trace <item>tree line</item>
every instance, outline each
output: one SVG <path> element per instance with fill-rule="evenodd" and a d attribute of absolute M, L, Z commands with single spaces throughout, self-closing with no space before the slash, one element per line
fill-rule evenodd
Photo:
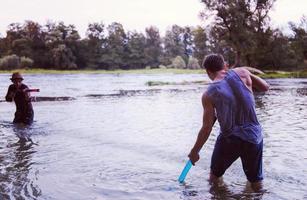
<path fill-rule="evenodd" d="M 196 69 L 200 67 L 204 55 L 214 52 L 223 54 L 230 65 L 237 66 L 246 65 L 263 69 L 272 69 L 276 70 L 287 69 L 297 69 L 306 65 L 307 55 L 307 19 L 304 15 L 299 24 L 289 23 L 289 27 L 292 31 L 291 35 L 284 34 L 280 29 L 271 27 L 268 14 L 276 0 L 252 0 L 248 1 L 242 0 L 201 0 L 206 8 L 201 12 L 204 22 L 210 21 L 210 25 L 204 27 L 198 26 L 185 26 L 173 25 L 161 36 L 159 29 L 153 26 L 146 28 L 144 33 L 125 30 L 122 24 L 115 22 L 107 25 L 102 22 L 90 23 L 87 28 L 85 37 L 81 38 L 75 26 L 71 24 L 67 25 L 63 22 L 48 22 L 43 25 L 33 21 L 26 21 L 22 23 L 13 23 L 8 26 L 6 36 L 0 37 L 0 69 L 29 68 L 60 69 L 103 69 L 107 70 L 126 69 L 159 68 L 159 67 Z"/>

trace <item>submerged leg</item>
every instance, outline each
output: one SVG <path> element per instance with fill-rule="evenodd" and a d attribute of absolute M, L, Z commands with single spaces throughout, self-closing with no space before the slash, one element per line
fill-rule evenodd
<path fill-rule="evenodd" d="M 261 181 L 256 181 L 258 182 L 253 182 L 249 183 L 251 184 L 251 188 L 255 191 L 253 192 L 261 192 L 263 189 L 263 182 Z"/>
<path fill-rule="evenodd" d="M 221 181 L 222 181 L 222 177 L 218 177 L 211 172 L 210 173 L 209 178 L 209 182 L 213 184 L 218 183 Z"/>
<path fill-rule="evenodd" d="M 209 182 L 210 186 L 209 193 L 213 195 L 213 199 L 228 199 L 230 198 L 227 198 L 231 196 L 231 192 L 228 187 L 228 186 L 224 181 L 222 176 L 220 177 L 215 176 L 213 173 L 210 173 Z"/>

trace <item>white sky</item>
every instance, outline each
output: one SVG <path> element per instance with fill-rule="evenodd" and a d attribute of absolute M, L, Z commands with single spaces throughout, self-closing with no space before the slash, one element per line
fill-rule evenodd
<path fill-rule="evenodd" d="M 107 25 L 113 22 L 119 22 L 124 25 L 125 30 L 144 32 L 145 28 L 151 25 L 157 26 L 163 36 L 168 26 L 175 24 L 183 26 L 188 25 L 201 25 L 201 21 L 198 16 L 203 7 L 199 0 L 0 0 L 0 34 L 4 36 L 8 25 L 13 22 L 18 22 L 22 23 L 26 20 L 31 20 L 39 23 L 43 26 L 48 20 L 57 21 L 63 21 L 66 25 L 70 24 L 74 24 L 82 37 L 84 36 L 88 23 L 93 22 L 103 22 Z M 289 21 L 298 22 L 303 14 L 307 15 L 307 0 L 276 0 L 275 7 L 271 14 L 273 24 L 277 27 L 286 27 Z"/>

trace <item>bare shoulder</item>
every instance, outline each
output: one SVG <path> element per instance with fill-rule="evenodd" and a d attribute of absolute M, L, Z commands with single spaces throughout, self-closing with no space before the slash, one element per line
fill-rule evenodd
<path fill-rule="evenodd" d="M 248 70 L 243 67 L 239 67 L 241 68 L 236 68 L 232 70 L 236 71 L 234 72 L 238 74 L 242 81 L 251 92 L 252 90 L 252 83 L 251 74 Z"/>
<path fill-rule="evenodd" d="M 201 99 L 204 104 L 204 101 L 208 98 L 207 91 L 202 94 L 202 98 Z"/>
<path fill-rule="evenodd" d="M 242 78 L 246 78 L 250 77 L 250 72 L 246 69 L 244 67 L 240 67 L 238 68 L 234 68 L 233 70 Z"/>
<path fill-rule="evenodd" d="M 204 107 L 212 104 L 210 96 L 209 96 L 207 91 L 203 93 L 202 98 L 202 103 Z"/>

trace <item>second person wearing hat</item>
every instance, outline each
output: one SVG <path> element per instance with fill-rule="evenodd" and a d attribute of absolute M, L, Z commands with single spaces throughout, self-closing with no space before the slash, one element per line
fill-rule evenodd
<path fill-rule="evenodd" d="M 23 123 L 28 125 L 32 123 L 33 121 L 34 113 L 31 101 L 30 94 L 27 90 L 29 89 L 28 86 L 22 83 L 23 79 L 22 75 L 18 72 L 14 72 L 16 73 L 13 73 L 11 78 L 10 80 L 14 83 L 9 86 L 8 91 L 6 95 L 6 101 L 10 102 L 14 101 L 16 106 L 15 118 L 14 119 L 13 123 Z"/>

